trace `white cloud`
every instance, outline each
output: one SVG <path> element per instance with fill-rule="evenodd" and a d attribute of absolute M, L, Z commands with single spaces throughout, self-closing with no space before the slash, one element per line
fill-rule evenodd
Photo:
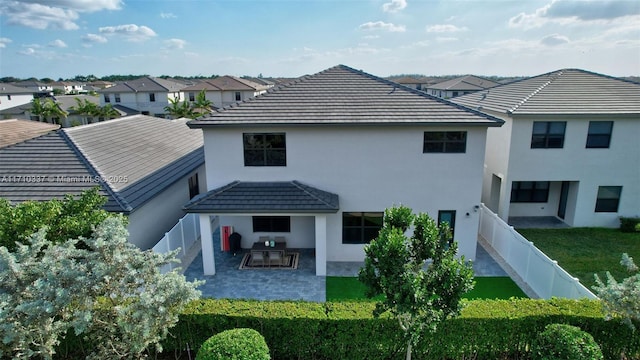
<path fill-rule="evenodd" d="M 405 25 L 395 25 L 391 23 L 386 23 L 382 21 L 378 21 L 376 22 L 369 22 L 359 25 L 359 29 L 367 31 L 374 30 L 382 30 L 392 32 L 405 32 L 406 30 Z"/>
<path fill-rule="evenodd" d="M 181 39 L 173 38 L 174 39 L 169 39 L 164 41 L 165 46 L 169 49 L 183 49 L 187 42 L 186 41 Z"/>
<path fill-rule="evenodd" d="M 107 35 L 119 35 L 123 36 L 126 40 L 135 42 L 144 41 L 148 40 L 148 39 L 157 35 L 152 29 L 146 26 L 140 26 L 133 24 L 126 24 L 124 25 L 101 27 L 99 29 L 99 33 Z"/>
<path fill-rule="evenodd" d="M 164 19 L 174 18 L 178 18 L 177 17 L 175 14 L 171 13 L 160 13 L 160 17 Z"/>
<path fill-rule="evenodd" d="M 406 0 L 391 0 L 391 2 L 383 4 L 382 8 L 384 12 L 388 12 L 393 13 L 397 12 L 406 8 L 407 4 Z"/>
<path fill-rule="evenodd" d="M 12 42 L 12 40 L 11 39 L 2 37 L 1 39 L 0 37 L 0 48 L 5 48 L 7 44 Z"/>
<path fill-rule="evenodd" d="M 455 37 L 438 37 L 437 36 L 436 41 L 440 43 L 451 42 L 458 41 L 459 39 Z"/>
<path fill-rule="evenodd" d="M 55 39 L 57 40 L 51 41 L 48 45 L 48 46 L 53 47 L 62 48 L 66 48 L 67 46 L 67 44 L 63 41 L 59 39 Z"/>
<path fill-rule="evenodd" d="M 549 46 L 554 46 L 569 43 L 569 39 L 565 36 L 564 36 L 557 34 L 553 34 L 543 38 L 541 41 L 542 44 Z"/>
<path fill-rule="evenodd" d="M 18 52 L 19 54 L 23 55 L 32 56 L 36 54 L 37 53 L 35 49 L 29 47 L 25 49 Z"/>
<path fill-rule="evenodd" d="M 81 38 L 83 42 L 85 45 L 89 45 L 96 43 L 105 43 L 108 41 L 106 37 L 99 35 L 90 33 L 85 35 Z"/>
<path fill-rule="evenodd" d="M 80 12 L 92 12 L 104 10 L 119 10 L 123 0 L 37 0 L 19 1 L 13 0 L 0 2 L 0 13 L 7 18 L 7 23 L 13 25 L 17 25 L 41 30 L 48 29 L 76 30 L 80 27 L 76 24 Z"/>
<path fill-rule="evenodd" d="M 581 22 L 604 21 L 609 21 L 630 16 L 636 16 L 640 15 L 640 2 L 634 1 L 605 0 L 601 1 L 583 1 L 561 0 L 552 0 L 552 2 L 528 14 L 523 12 L 509 19 L 508 23 L 510 27 L 518 28 L 519 27 L 527 29 L 540 27 L 549 22 L 563 24 L 567 24 Z"/>
<path fill-rule="evenodd" d="M 457 32 L 465 31 L 469 30 L 465 27 L 458 27 L 454 25 L 448 24 L 437 24 L 439 25 L 435 25 L 427 26 L 426 31 L 430 33 L 446 33 Z"/>

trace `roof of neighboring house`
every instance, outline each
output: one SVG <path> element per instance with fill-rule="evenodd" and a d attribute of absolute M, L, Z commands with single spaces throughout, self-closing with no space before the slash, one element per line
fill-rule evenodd
<path fill-rule="evenodd" d="M 0 94 L 6 94 L 10 95 L 19 94 L 33 94 L 33 90 L 25 87 L 17 86 L 7 83 L 0 83 Z"/>
<path fill-rule="evenodd" d="M 202 132 L 189 129 L 186 125 L 187 119 L 167 120 L 141 115 L 136 115 L 104 122 L 70 128 L 0 149 L 0 174 L 14 177 L 0 183 L 0 196 L 14 202 L 30 200 L 48 200 L 52 198 L 61 198 L 66 194 L 78 195 L 89 188 L 100 185 L 108 199 L 105 210 L 128 213 L 133 211 L 162 191 L 203 164 L 204 158 Z"/>
<path fill-rule="evenodd" d="M 267 90 L 269 86 L 257 83 L 247 79 L 244 79 L 232 76 L 224 75 L 226 76 L 221 76 L 214 79 L 207 79 L 188 87 L 185 88 L 181 91 L 198 91 L 202 90 L 213 91 L 256 91 Z"/>
<path fill-rule="evenodd" d="M 485 89 L 493 87 L 500 85 L 500 83 L 496 82 L 476 76 L 472 75 L 468 75 L 435 84 L 428 87 L 430 89 L 442 90 L 459 91 L 476 91 Z"/>
<path fill-rule="evenodd" d="M 187 86 L 179 82 L 153 77 L 143 77 L 119 83 L 113 86 L 97 91 L 100 93 L 119 93 L 142 92 L 174 92 L 181 91 Z"/>
<path fill-rule="evenodd" d="M 428 79 L 424 78 L 419 78 L 407 76 L 406 76 L 398 78 L 390 79 L 388 80 L 390 80 L 400 84 L 426 84 L 429 82 Z"/>
<path fill-rule="evenodd" d="M 322 124 L 374 124 L 467 125 L 502 126 L 502 120 L 430 95 L 420 91 L 342 65 L 338 65 L 314 75 L 302 77 L 298 81 L 275 87 L 258 96 L 213 112 L 188 123 L 192 127 L 277 124 L 315 125 Z"/>
<path fill-rule="evenodd" d="M 71 107 L 77 106 L 76 98 L 82 101 L 86 99 L 86 100 L 99 106 L 100 105 L 100 101 L 98 97 L 90 95 L 58 95 L 53 97 L 53 100 L 58 103 L 60 108 L 65 111 L 70 112 Z"/>
<path fill-rule="evenodd" d="M 478 109 L 482 109 L 511 114 L 640 114 L 640 83 L 630 81 L 578 69 L 563 69 L 552 72 L 528 78 L 474 93 L 457 97 L 451 100 L 456 103 Z"/>
<path fill-rule="evenodd" d="M 59 129 L 60 125 L 27 120 L 8 119 L 10 120 L 0 120 L 0 148 L 22 142 L 26 140 L 34 138 L 55 130 Z"/>
<path fill-rule="evenodd" d="M 339 209 L 339 202 L 338 195 L 321 190 L 301 183 L 297 181 L 279 182 L 244 182 L 237 181 L 210 191 L 195 198 L 183 208 L 189 212 L 246 213 L 276 213 L 283 212 L 306 213 L 336 213 Z"/>

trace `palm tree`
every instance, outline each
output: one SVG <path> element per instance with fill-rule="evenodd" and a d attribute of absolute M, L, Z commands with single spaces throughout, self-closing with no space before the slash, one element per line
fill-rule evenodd
<path fill-rule="evenodd" d="M 192 103 L 193 118 L 203 115 L 212 111 L 212 107 L 213 103 L 210 100 L 206 99 L 206 93 L 204 89 L 197 94 L 195 102 Z"/>
<path fill-rule="evenodd" d="M 70 107 L 70 109 L 80 115 L 86 115 L 90 118 L 87 119 L 87 123 L 91 122 L 90 117 L 91 118 L 95 116 L 99 116 L 100 110 L 98 105 L 86 99 L 80 99 L 76 97 L 75 100 L 77 105 Z"/>
<path fill-rule="evenodd" d="M 116 109 L 110 104 L 106 104 L 106 105 L 102 107 L 98 107 L 98 110 L 97 115 L 101 118 L 108 119 L 112 119 L 120 117 L 120 112 Z"/>
<path fill-rule="evenodd" d="M 60 118 L 66 118 L 69 114 L 61 108 L 58 103 L 53 101 L 51 98 L 47 98 L 44 102 L 38 98 L 32 99 L 32 106 L 30 112 L 37 117 L 38 121 L 42 121 L 49 122 L 47 121 L 50 117 L 53 123 L 61 124 Z"/>
<path fill-rule="evenodd" d="M 168 113 L 174 118 L 179 118 L 183 117 L 194 118 L 194 113 L 192 107 L 188 101 L 180 102 L 180 99 L 174 99 L 170 98 L 169 101 L 171 105 L 165 106 L 164 110 Z"/>

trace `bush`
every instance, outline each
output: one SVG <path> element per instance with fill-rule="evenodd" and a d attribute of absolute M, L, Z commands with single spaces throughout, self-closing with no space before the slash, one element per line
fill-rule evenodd
<path fill-rule="evenodd" d="M 591 335 L 577 327 L 564 324 L 551 324 L 546 326 L 544 331 L 538 335 L 537 340 L 534 344 L 532 350 L 534 359 L 549 360 L 603 360 L 603 355 L 600 348 Z"/>
<path fill-rule="evenodd" d="M 640 232 L 640 217 L 621 217 L 620 220 L 620 231 L 629 233 L 636 232 Z"/>
<path fill-rule="evenodd" d="M 203 343 L 196 356 L 196 360 L 269 360 L 271 359 L 268 347 L 262 335 L 254 329 L 244 328 L 223 331 L 211 337 Z"/>

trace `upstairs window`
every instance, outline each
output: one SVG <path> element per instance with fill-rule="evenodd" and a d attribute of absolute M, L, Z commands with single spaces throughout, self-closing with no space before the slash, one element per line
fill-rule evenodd
<path fill-rule="evenodd" d="M 588 134 L 586 144 L 586 148 L 609 148 L 611 138 L 613 122 L 611 121 L 590 121 L 589 124 Z"/>
<path fill-rule="evenodd" d="M 424 136 L 423 153 L 466 153 L 466 145 L 467 131 L 437 131 L 435 132 L 424 132 Z"/>
<path fill-rule="evenodd" d="M 149 96 L 149 100 L 150 102 L 154 102 L 156 101 L 155 94 L 156 93 L 150 93 Z"/>
<path fill-rule="evenodd" d="M 547 181 L 515 181 L 512 183 L 511 198 L 510 202 L 515 203 L 521 202 L 522 203 L 546 203 L 548 200 L 550 183 Z"/>
<path fill-rule="evenodd" d="M 9 93 L 7 96 L 7 100 L 11 101 L 9 100 L 11 100 L 11 96 Z"/>
<path fill-rule="evenodd" d="M 121 101 L 120 95 L 121 94 L 118 93 L 114 94 L 115 100 L 116 103 L 120 103 Z"/>
<path fill-rule="evenodd" d="M 596 201 L 595 212 L 617 212 L 618 210 L 622 187 L 623 186 L 599 186 Z"/>
<path fill-rule="evenodd" d="M 104 94 L 104 99 L 105 103 L 110 103 L 110 99 L 109 94 Z"/>
<path fill-rule="evenodd" d="M 343 212 L 343 236 L 342 243 L 347 244 L 365 244 L 369 243 L 378 236 L 378 234 L 383 224 L 383 212 Z"/>
<path fill-rule="evenodd" d="M 241 101 L 242 99 L 241 92 L 235 92 L 235 101 Z"/>
<path fill-rule="evenodd" d="M 533 125 L 531 148 L 563 148 L 565 134 L 566 122 L 540 122 L 536 121 Z"/>
<path fill-rule="evenodd" d="M 189 193 L 189 198 L 191 199 L 198 195 L 199 193 L 199 186 L 198 175 L 196 172 L 193 176 L 189 177 L 188 181 Z"/>
<path fill-rule="evenodd" d="M 285 133 L 243 133 L 244 160 L 245 166 L 286 166 L 286 146 Z"/>

